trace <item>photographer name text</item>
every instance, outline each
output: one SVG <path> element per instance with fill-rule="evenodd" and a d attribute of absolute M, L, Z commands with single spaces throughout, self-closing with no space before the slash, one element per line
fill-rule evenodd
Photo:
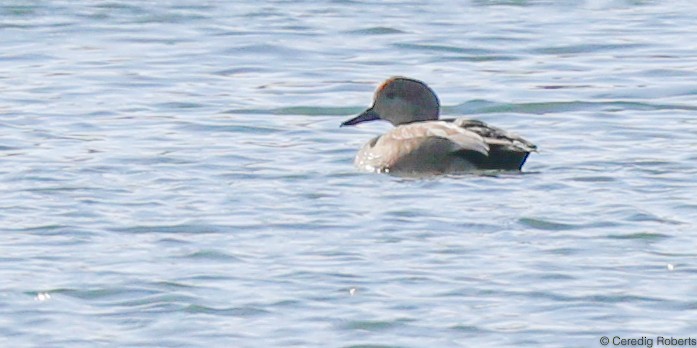
<path fill-rule="evenodd" d="M 651 348 L 655 346 L 658 347 L 674 347 L 697 346 L 697 338 L 687 337 L 667 337 L 663 336 L 649 337 L 644 336 L 637 338 L 631 338 L 616 336 L 610 337 L 604 336 L 600 338 L 600 343 L 604 346 L 609 346 L 607 345 L 622 347 L 644 347 Z"/>

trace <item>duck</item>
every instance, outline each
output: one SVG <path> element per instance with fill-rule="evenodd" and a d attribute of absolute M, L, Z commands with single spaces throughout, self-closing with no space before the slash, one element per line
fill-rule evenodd
<path fill-rule="evenodd" d="M 395 76 L 388 79 L 378 86 L 374 94 L 372 106 L 356 116 L 342 123 L 339 127 L 352 126 L 370 121 L 383 120 L 390 122 L 395 128 L 368 141 L 358 152 L 354 161 L 355 166 L 364 171 L 401 175 L 442 174 L 458 173 L 485 170 L 520 171 L 530 153 L 537 151 L 537 146 L 517 135 L 489 125 L 482 121 L 464 118 L 439 119 L 440 109 L 440 102 L 435 92 L 425 82 L 407 77 Z"/>

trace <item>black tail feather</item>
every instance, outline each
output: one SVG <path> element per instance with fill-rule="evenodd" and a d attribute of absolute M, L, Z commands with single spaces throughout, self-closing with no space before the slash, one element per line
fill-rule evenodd
<path fill-rule="evenodd" d="M 522 152 L 506 150 L 501 147 L 491 146 L 488 156 L 475 151 L 468 150 L 458 152 L 457 155 L 463 157 L 475 165 L 478 169 L 491 170 L 520 170 L 524 164 L 530 152 Z"/>

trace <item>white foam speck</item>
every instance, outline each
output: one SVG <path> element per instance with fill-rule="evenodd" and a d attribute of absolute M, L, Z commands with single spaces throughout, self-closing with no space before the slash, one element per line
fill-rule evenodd
<path fill-rule="evenodd" d="M 34 299 L 36 301 L 43 302 L 48 300 L 51 299 L 51 295 L 48 293 L 37 293 L 37 294 Z"/>

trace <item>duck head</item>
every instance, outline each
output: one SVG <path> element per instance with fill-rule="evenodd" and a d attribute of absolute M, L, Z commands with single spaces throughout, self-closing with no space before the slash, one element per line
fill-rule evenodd
<path fill-rule="evenodd" d="M 364 122 L 382 119 L 390 122 L 395 126 L 415 122 L 437 120 L 439 115 L 439 110 L 440 104 L 438 99 L 433 90 L 424 83 L 414 79 L 403 77 L 391 77 L 380 85 L 375 92 L 372 106 L 357 116 L 342 123 L 341 126 L 355 125 Z"/>

